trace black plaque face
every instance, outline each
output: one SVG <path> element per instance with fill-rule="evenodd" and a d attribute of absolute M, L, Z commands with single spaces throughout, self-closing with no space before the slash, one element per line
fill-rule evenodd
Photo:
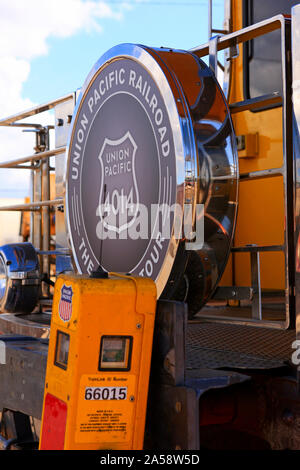
<path fill-rule="evenodd" d="M 73 127 L 69 150 L 67 185 L 67 218 L 74 256 L 79 272 L 91 274 L 100 264 L 106 271 L 125 272 L 157 279 L 168 249 L 174 218 L 172 210 L 167 214 L 163 209 L 165 205 L 172 206 L 176 201 L 176 164 L 173 137 L 167 109 L 161 92 L 148 70 L 136 60 L 120 57 L 104 65 L 92 78 L 78 108 Z M 162 230 L 166 223 L 170 226 L 169 237 Z"/>

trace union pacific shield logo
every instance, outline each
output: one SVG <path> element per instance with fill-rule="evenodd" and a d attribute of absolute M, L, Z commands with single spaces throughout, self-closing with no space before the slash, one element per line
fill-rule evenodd
<path fill-rule="evenodd" d="M 72 287 L 68 287 L 64 284 L 61 289 L 61 296 L 59 304 L 59 316 L 64 322 L 68 322 L 71 318 L 72 314 L 72 298 L 73 294 Z"/>
<path fill-rule="evenodd" d="M 170 238 L 163 236 L 163 229 L 174 226 L 174 215 L 172 210 L 169 218 L 167 210 L 156 209 L 170 207 L 177 201 L 178 184 L 183 185 L 184 168 L 183 147 L 176 156 L 169 107 L 173 100 L 169 87 L 161 87 L 161 81 L 155 79 L 151 64 L 155 65 L 155 59 L 138 46 L 132 47 L 132 57 L 128 56 L 127 44 L 125 49 L 117 47 L 120 52 L 111 61 L 103 57 L 106 62 L 93 71 L 83 88 L 74 115 L 68 148 L 68 165 L 66 191 L 66 218 L 75 264 L 79 272 L 90 274 L 100 265 L 108 272 L 124 272 L 157 280 L 160 292 L 172 264 L 164 262 L 166 254 L 170 251 L 172 260 L 175 254 Z M 174 122 L 174 133 L 178 126 L 177 113 Z M 138 59 L 136 55 L 137 50 L 144 51 Z"/>
<path fill-rule="evenodd" d="M 134 224 L 137 216 L 139 204 L 139 193 L 136 175 L 136 161 L 137 145 L 129 131 L 124 136 L 117 140 L 105 139 L 98 157 L 100 164 L 101 181 L 100 186 L 99 202 L 96 211 L 96 216 L 100 218 L 96 228 L 97 237 L 101 239 L 103 234 L 103 230 L 114 232 L 119 234 Z"/>

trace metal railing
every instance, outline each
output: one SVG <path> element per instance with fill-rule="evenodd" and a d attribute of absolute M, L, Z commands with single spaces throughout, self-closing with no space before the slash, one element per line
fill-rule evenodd
<path fill-rule="evenodd" d="M 283 149 L 283 165 L 279 168 L 272 168 L 240 174 L 239 179 L 240 183 L 256 179 L 264 179 L 279 176 L 283 177 L 284 190 L 285 224 L 284 245 L 259 246 L 253 245 L 249 239 L 249 245 L 232 248 L 232 253 L 248 252 L 250 254 L 251 286 L 245 288 L 234 286 L 218 288 L 215 299 L 234 300 L 243 294 L 245 299 L 251 300 L 251 318 L 223 317 L 205 314 L 205 318 L 216 321 L 225 321 L 264 326 L 270 326 L 276 328 L 295 328 L 295 314 L 293 290 L 295 273 L 294 260 L 293 206 L 293 184 L 288 182 L 293 182 L 292 94 L 291 85 L 291 19 L 282 15 L 278 15 L 242 29 L 222 36 L 214 36 L 206 44 L 190 49 L 195 54 L 200 58 L 209 55 L 209 67 L 216 73 L 218 64 L 218 52 L 230 48 L 237 48 L 238 45 L 277 30 L 281 30 L 281 51 L 283 94 L 273 93 L 229 104 L 230 113 L 234 114 L 276 105 L 282 107 Z M 262 315 L 262 307 L 260 273 L 260 252 L 270 252 L 279 251 L 283 252 L 285 256 L 285 306 L 286 321 L 264 321 Z M 212 29 L 212 2 L 209 1 L 209 35 L 218 31 Z M 229 89 L 226 95 L 229 96 Z"/>
<path fill-rule="evenodd" d="M 42 271 L 49 277 L 50 271 L 49 255 L 57 254 L 50 249 L 50 219 L 51 209 L 64 206 L 64 199 L 60 197 L 50 200 L 50 172 L 56 170 L 50 166 L 50 157 L 65 157 L 66 148 L 65 146 L 58 148 L 50 149 L 50 138 L 49 131 L 56 128 L 52 125 L 44 126 L 38 123 L 21 122 L 25 119 L 53 109 L 62 104 L 74 98 L 74 92 L 59 98 L 18 113 L 0 120 L 0 127 L 13 127 L 31 129 L 35 134 L 35 153 L 27 156 L 13 159 L 0 163 L 0 169 L 21 169 L 30 170 L 31 174 L 30 180 L 31 184 L 30 202 L 22 204 L 17 204 L 0 206 L 0 211 L 11 211 L 30 212 L 30 241 L 35 247 L 40 256 Z M 43 286 L 43 295 L 49 295 L 49 286 Z"/>

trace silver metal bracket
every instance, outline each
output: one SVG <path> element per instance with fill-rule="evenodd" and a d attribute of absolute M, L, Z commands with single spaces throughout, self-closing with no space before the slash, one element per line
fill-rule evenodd
<path fill-rule="evenodd" d="M 214 73 L 217 78 L 218 60 L 218 55 L 217 57 L 218 51 L 218 43 L 220 36 L 221 35 L 216 35 L 209 40 L 209 66 L 210 68 Z"/>
<path fill-rule="evenodd" d="M 230 46 L 229 51 L 230 51 L 229 55 L 230 56 L 226 59 L 229 60 L 235 59 L 239 57 L 239 46 L 237 42 L 236 40 L 234 44 Z"/>
<path fill-rule="evenodd" d="M 251 283 L 253 291 L 252 308 L 252 318 L 258 320 L 262 320 L 262 310 L 261 293 L 260 270 L 260 255 L 259 251 L 250 251 L 251 269 Z"/>

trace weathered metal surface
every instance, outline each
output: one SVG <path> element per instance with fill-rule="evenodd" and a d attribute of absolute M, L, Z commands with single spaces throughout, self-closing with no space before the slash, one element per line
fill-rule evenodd
<path fill-rule="evenodd" d="M 6 364 L 0 364 L 0 410 L 6 408 L 13 411 L 18 411 L 41 420 L 44 391 L 44 386 L 47 360 L 48 346 L 46 341 L 35 339 L 31 337 L 13 336 L 1 336 L 1 341 L 4 341 L 6 345 Z"/>
<path fill-rule="evenodd" d="M 17 335 L 30 336 L 34 338 L 40 338 L 45 339 L 49 338 L 50 332 L 50 327 L 51 315 L 43 313 L 33 313 L 28 315 L 6 314 L 0 314 L 0 334 L 9 335 Z"/>
<path fill-rule="evenodd" d="M 146 449 L 164 450 L 171 449 L 198 450 L 200 445 L 199 438 L 199 420 L 198 399 L 196 390 L 191 388 L 164 385 L 160 386 L 150 386 L 146 427 L 145 446 Z"/>
<path fill-rule="evenodd" d="M 186 304 L 178 302 L 164 301 L 159 301 L 157 305 L 157 309 L 155 327 L 153 342 L 152 363 L 151 370 L 151 381 L 154 383 L 161 383 L 173 385 L 184 384 L 185 369 L 185 338 L 187 319 L 187 311 Z"/>

